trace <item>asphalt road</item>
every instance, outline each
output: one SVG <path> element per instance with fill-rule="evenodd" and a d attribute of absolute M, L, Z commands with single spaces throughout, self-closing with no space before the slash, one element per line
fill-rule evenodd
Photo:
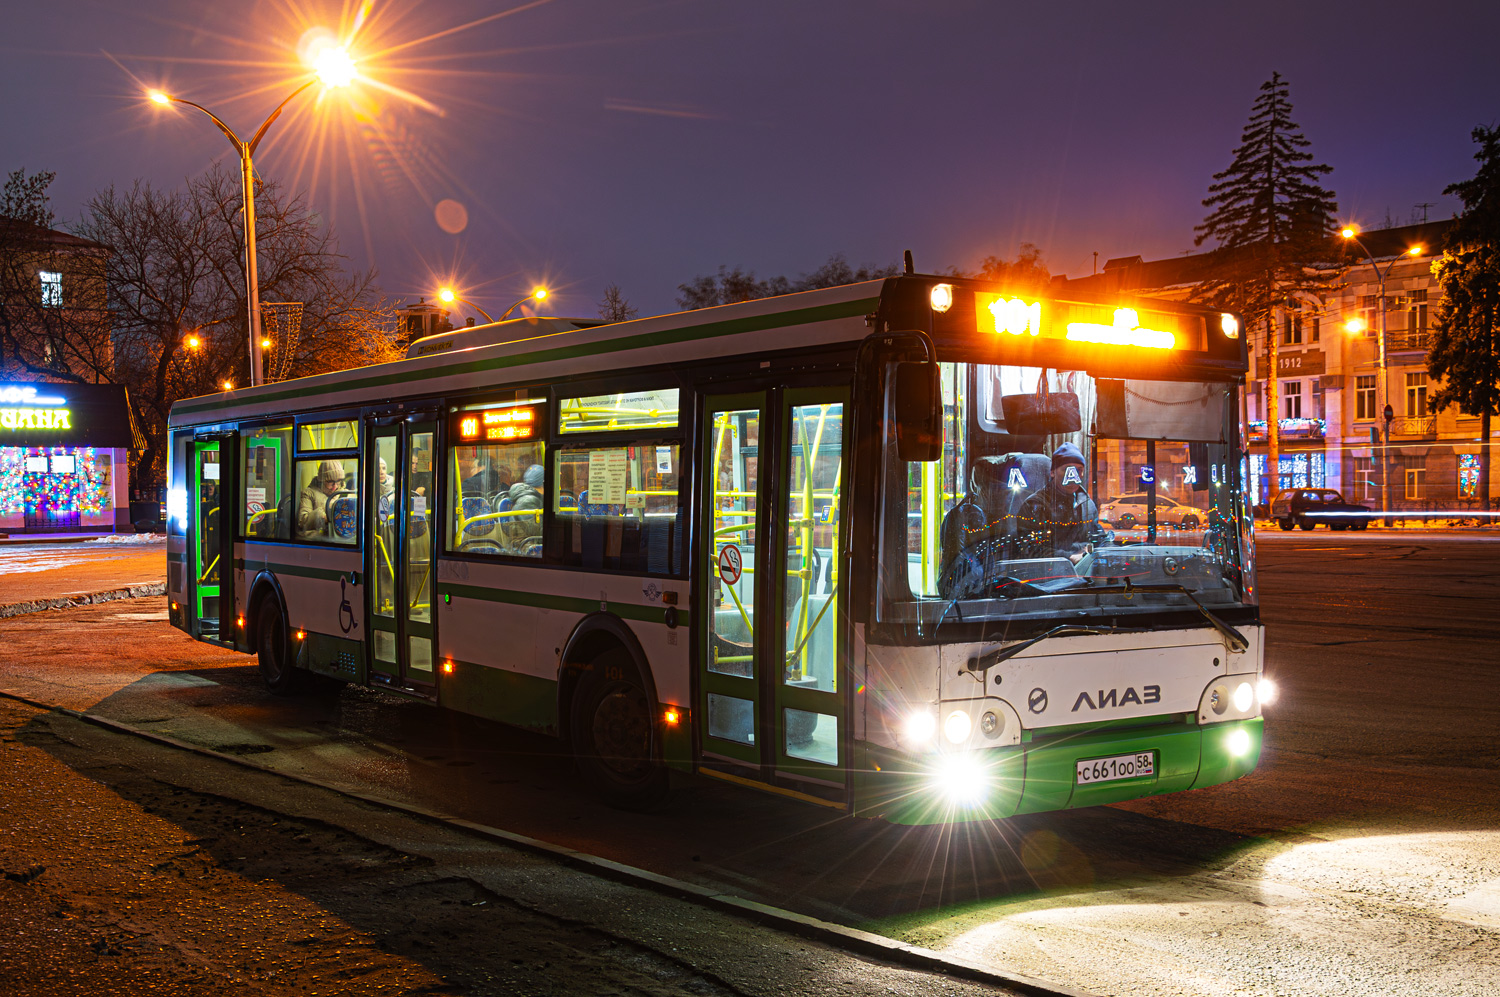
<path fill-rule="evenodd" d="M 1259 567 L 1270 671 L 1283 693 L 1268 710 L 1267 745 L 1259 771 L 1234 784 L 1111 807 L 944 828 L 896 828 L 705 782 L 681 791 L 665 814 L 641 817 L 600 808 L 575 782 L 568 759 L 549 741 L 362 689 L 328 700 L 278 701 L 261 694 L 249 659 L 200 645 L 167 628 L 159 603 L 140 600 L 0 621 L 0 687 L 109 717 L 359 791 L 373 792 L 835 921 L 858 925 L 1009 970 L 1104 994 L 1486 993 L 1500 970 L 1500 702 L 1490 689 L 1497 658 L 1500 537 L 1451 534 L 1261 534 Z"/>

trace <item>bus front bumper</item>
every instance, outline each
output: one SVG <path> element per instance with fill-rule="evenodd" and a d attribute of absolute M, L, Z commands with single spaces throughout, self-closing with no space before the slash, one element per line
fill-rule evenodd
<path fill-rule="evenodd" d="M 922 756 L 870 746 L 854 777 L 854 812 L 898 824 L 926 824 L 993 819 L 1022 814 L 1091 806 L 1215 785 L 1236 779 L 1254 770 L 1261 752 L 1263 720 L 1259 718 L 1205 725 L 1182 723 L 1056 735 L 1009 747 L 952 754 L 938 753 Z M 1150 752 L 1153 758 L 1151 774 L 1080 783 L 1078 763 L 1098 759 L 1127 758 Z"/>

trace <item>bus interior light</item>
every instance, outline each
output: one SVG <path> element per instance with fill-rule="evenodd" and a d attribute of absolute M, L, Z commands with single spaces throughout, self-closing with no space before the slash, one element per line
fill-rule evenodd
<path fill-rule="evenodd" d="M 945 313 L 952 307 L 954 299 L 952 284 L 941 283 L 933 286 L 929 293 L 930 303 L 934 312 Z"/>

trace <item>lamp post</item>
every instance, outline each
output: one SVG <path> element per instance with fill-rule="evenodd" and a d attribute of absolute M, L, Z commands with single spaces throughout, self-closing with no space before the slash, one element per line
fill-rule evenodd
<path fill-rule="evenodd" d="M 228 139 L 239 157 L 241 169 L 245 243 L 245 262 L 250 370 L 250 386 L 262 384 L 261 323 L 256 252 L 253 164 L 252 157 L 270 125 L 277 119 L 288 103 L 314 83 L 319 82 L 330 88 L 346 85 L 353 80 L 355 73 L 354 62 L 345 49 L 329 47 L 322 50 L 315 59 L 314 75 L 285 98 L 265 120 L 248 142 L 244 141 L 215 114 L 197 103 L 159 91 L 150 92 L 149 98 L 159 105 L 181 104 L 194 108 L 207 115 Z"/>
<path fill-rule="evenodd" d="M 1376 412 L 1383 417 L 1384 434 L 1381 458 L 1381 507 L 1384 525 L 1389 528 L 1394 524 L 1391 513 L 1389 460 L 1390 440 L 1390 426 L 1393 416 L 1392 407 L 1388 404 L 1386 315 L 1385 302 L 1385 280 L 1397 259 L 1392 258 L 1383 272 L 1371 252 L 1358 237 L 1357 229 L 1346 227 L 1340 232 L 1343 238 L 1356 244 L 1366 255 L 1377 276 L 1378 290 L 1377 308 L 1379 315 L 1377 334 L 1377 395 L 1375 405 Z M 1423 246 L 1417 245 L 1404 252 L 1403 256 L 1420 256 Z M 1357 320 L 1349 325 L 1350 332 L 1362 332 L 1364 327 Z"/>
<path fill-rule="evenodd" d="M 503 313 L 498 321 L 504 321 L 509 314 L 522 304 L 528 300 L 535 300 L 539 302 L 545 299 L 548 295 L 548 290 L 542 286 L 538 286 L 533 289 L 531 293 L 517 301 L 512 305 Z"/>

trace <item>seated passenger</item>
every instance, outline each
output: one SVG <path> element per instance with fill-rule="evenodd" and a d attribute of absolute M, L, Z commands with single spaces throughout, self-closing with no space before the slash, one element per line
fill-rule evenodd
<path fill-rule="evenodd" d="M 328 535 L 328 500 L 342 490 L 345 476 L 343 465 L 338 460 L 325 460 L 320 463 L 318 473 L 301 492 L 297 520 L 297 538 L 302 539 L 312 539 Z"/>
<path fill-rule="evenodd" d="M 1084 460 L 1078 447 L 1070 442 L 1059 445 L 1052 457 L 1049 484 L 1027 499 L 1019 512 L 1020 529 L 1031 556 L 1064 556 L 1076 563 L 1092 549 L 1091 537 L 1099 532 L 1097 505 L 1088 495 Z"/>

